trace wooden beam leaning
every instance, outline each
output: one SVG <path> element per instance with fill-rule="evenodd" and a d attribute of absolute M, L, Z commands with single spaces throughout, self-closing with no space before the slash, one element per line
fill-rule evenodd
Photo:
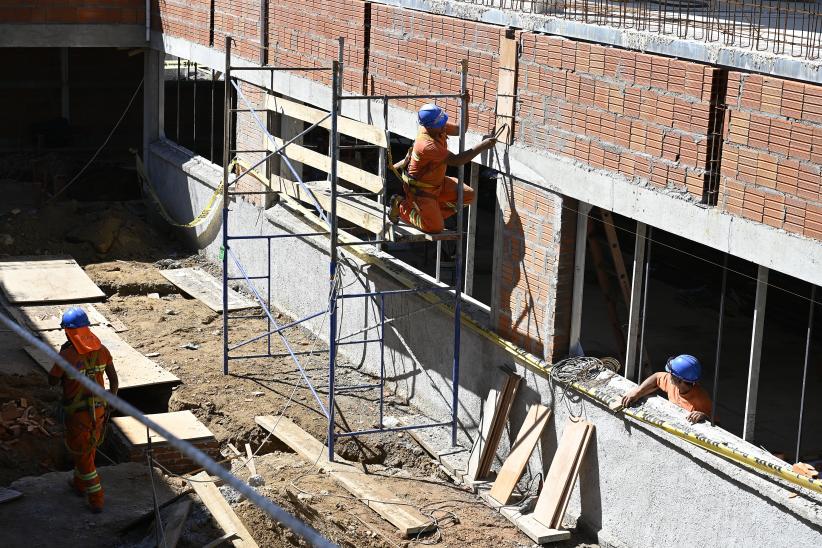
<path fill-rule="evenodd" d="M 340 178 L 367 190 L 374 192 L 383 192 L 383 183 L 381 177 L 351 165 L 339 161 L 337 165 L 338 174 Z M 288 145 L 284 152 L 286 156 L 290 159 L 329 173 L 331 164 L 331 158 L 325 154 L 319 153 L 302 146 L 293 143 Z M 273 137 L 273 141 L 267 137 L 264 137 L 267 150 L 272 151 L 276 150 L 284 145 L 285 141 L 278 137 Z"/>
<path fill-rule="evenodd" d="M 500 41 L 499 70 L 496 112 L 496 131 L 507 125 L 506 129 L 500 133 L 498 140 L 502 143 L 512 144 L 513 138 L 516 86 L 518 41 L 517 32 L 512 29 L 505 29 L 501 32 Z"/>
<path fill-rule="evenodd" d="M 504 462 L 490 491 L 490 496 L 503 505 L 508 504 L 515 488 L 527 465 L 533 450 L 539 441 L 551 415 L 551 410 L 541 405 L 533 405 L 529 411 L 520 429 L 509 455 Z"/>
<path fill-rule="evenodd" d="M 312 124 L 317 123 L 329 114 L 325 111 L 271 95 L 267 95 L 265 105 L 267 110 L 288 116 Z M 384 148 L 388 145 L 384 130 L 368 124 L 340 116 L 338 120 L 338 129 L 340 133 Z M 330 117 L 318 125 L 326 129 L 331 129 Z"/>

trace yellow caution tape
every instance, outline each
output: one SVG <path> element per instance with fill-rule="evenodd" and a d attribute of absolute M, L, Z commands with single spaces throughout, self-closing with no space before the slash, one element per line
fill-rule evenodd
<path fill-rule="evenodd" d="M 187 223 L 180 223 L 173 219 L 167 211 L 158 195 L 157 195 L 149 178 L 144 165 L 139 155 L 134 150 L 136 169 L 139 177 L 144 182 L 162 217 L 170 224 L 176 227 L 187 228 L 193 228 L 203 223 L 208 217 L 218 199 L 222 202 L 222 198 L 224 183 L 223 178 L 209 199 L 204 209 L 191 221 Z M 236 161 L 233 161 L 229 169 L 231 170 L 236 165 Z"/>

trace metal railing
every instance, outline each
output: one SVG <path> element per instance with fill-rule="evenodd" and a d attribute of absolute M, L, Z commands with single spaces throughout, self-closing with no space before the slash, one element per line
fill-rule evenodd
<path fill-rule="evenodd" d="M 544 15 L 566 20 L 623 29 L 629 29 L 667 36 L 733 46 L 812 60 L 819 59 L 822 48 L 822 1 L 765 0 L 480 0 L 459 0 L 465 3 L 491 8 Z"/>

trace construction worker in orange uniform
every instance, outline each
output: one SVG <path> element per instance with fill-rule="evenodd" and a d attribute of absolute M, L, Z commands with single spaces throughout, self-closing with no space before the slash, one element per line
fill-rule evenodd
<path fill-rule="evenodd" d="M 106 417 L 106 406 L 104 401 L 94 396 L 74 380 L 66 376 L 61 366 L 55 363 L 49 374 L 49 384 L 54 386 L 62 381 L 64 419 L 66 431 L 66 445 L 73 457 L 75 466 L 73 479 L 69 480 L 70 488 L 80 496 L 86 496 L 93 512 L 102 512 L 104 499 L 102 486 L 95 465 L 96 449 L 103 440 Z M 108 379 L 111 393 L 116 395 L 119 383 L 110 352 L 90 330 L 88 317 L 81 307 L 71 307 L 63 314 L 61 326 L 65 331 L 68 340 L 61 348 L 60 355 L 76 369 L 98 384 L 104 386 L 103 372 Z"/>
<path fill-rule="evenodd" d="M 658 372 L 650 376 L 638 387 L 629 391 L 622 399 L 622 405 L 627 407 L 642 397 L 658 390 L 664 391 L 670 401 L 688 412 L 687 420 L 692 423 L 702 422 L 708 418 L 712 411 L 712 400 L 708 394 L 698 383 L 701 377 L 701 363 L 693 356 L 684 354 L 669 359 L 665 366 L 666 372 Z"/>
<path fill-rule="evenodd" d="M 390 220 L 396 224 L 400 218 L 427 233 L 438 233 L 444 230 L 444 220 L 457 212 L 458 182 L 455 178 L 446 176 L 447 167 L 464 165 L 481 153 L 495 146 L 496 138 L 486 138 L 478 145 L 459 154 L 452 154 L 447 147 L 447 136 L 459 135 L 459 126 L 448 122 L 448 116 L 443 109 L 433 104 L 426 104 L 419 110 L 418 117 L 420 130 L 412 148 L 404 159 L 393 166 L 403 182 L 404 196 L 394 195 L 391 200 L 389 215 Z M 471 204 L 475 197 L 473 189 L 463 184 L 463 201 L 465 206 Z"/>

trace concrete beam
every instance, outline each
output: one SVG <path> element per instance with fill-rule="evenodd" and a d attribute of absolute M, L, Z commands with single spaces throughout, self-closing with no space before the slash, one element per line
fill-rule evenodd
<path fill-rule="evenodd" d="M 699 204 L 680 193 L 662 191 L 635 183 L 621 175 L 597 169 L 572 159 L 551 154 L 542 150 L 515 145 L 505 149 L 499 147 L 486 164 L 518 179 L 613 212 L 746 260 L 822 286 L 822 245 L 817 241 L 724 213 L 717 208 Z M 331 87 L 282 71 L 275 72 L 272 79 L 269 71 L 245 71 L 235 73 L 241 79 L 292 98 L 330 111 Z M 166 52 L 223 71 L 224 53 L 182 39 L 155 34 L 152 43 Z M 341 111 L 345 116 L 381 127 L 383 118 L 382 105 L 380 101 L 343 101 Z M 394 133 L 413 139 L 417 132 L 416 113 L 392 107 L 389 111 L 389 126 Z M 471 147 L 481 140 L 481 134 L 469 132 L 466 138 L 466 147 Z M 235 66 L 255 66 L 247 61 L 236 59 Z"/>
<path fill-rule="evenodd" d="M 377 3 L 504 26 L 508 26 L 624 48 L 735 68 L 818 83 L 822 82 L 822 62 L 818 60 L 813 61 L 739 47 L 726 46 L 720 42 L 711 43 L 627 29 L 621 29 L 568 20 L 539 14 L 528 14 L 515 11 L 462 3 L 451 0 L 373 0 Z"/>
<path fill-rule="evenodd" d="M 636 379 L 638 366 L 641 362 L 637 355 L 640 327 L 640 315 L 644 274 L 646 241 L 647 226 L 639 221 L 637 224 L 633 266 L 630 304 L 625 365 L 625 378 Z"/>
<path fill-rule="evenodd" d="M 575 251 L 571 317 L 569 344 L 571 355 L 582 354 L 580 340 L 585 268 L 586 251 L 588 228 L 588 219 L 591 207 L 588 203 L 579 202 L 577 210 Z"/>
<path fill-rule="evenodd" d="M 144 25 L 100 24 L 0 24 L 0 47 L 144 47 L 148 45 L 146 38 Z"/>
<path fill-rule="evenodd" d="M 755 425 L 762 346 L 764 334 L 764 326 L 769 272 L 767 268 L 759 265 L 757 280 L 757 285 L 753 321 L 752 336 L 746 399 L 743 429 L 743 440 L 753 443 L 755 438 Z"/>

